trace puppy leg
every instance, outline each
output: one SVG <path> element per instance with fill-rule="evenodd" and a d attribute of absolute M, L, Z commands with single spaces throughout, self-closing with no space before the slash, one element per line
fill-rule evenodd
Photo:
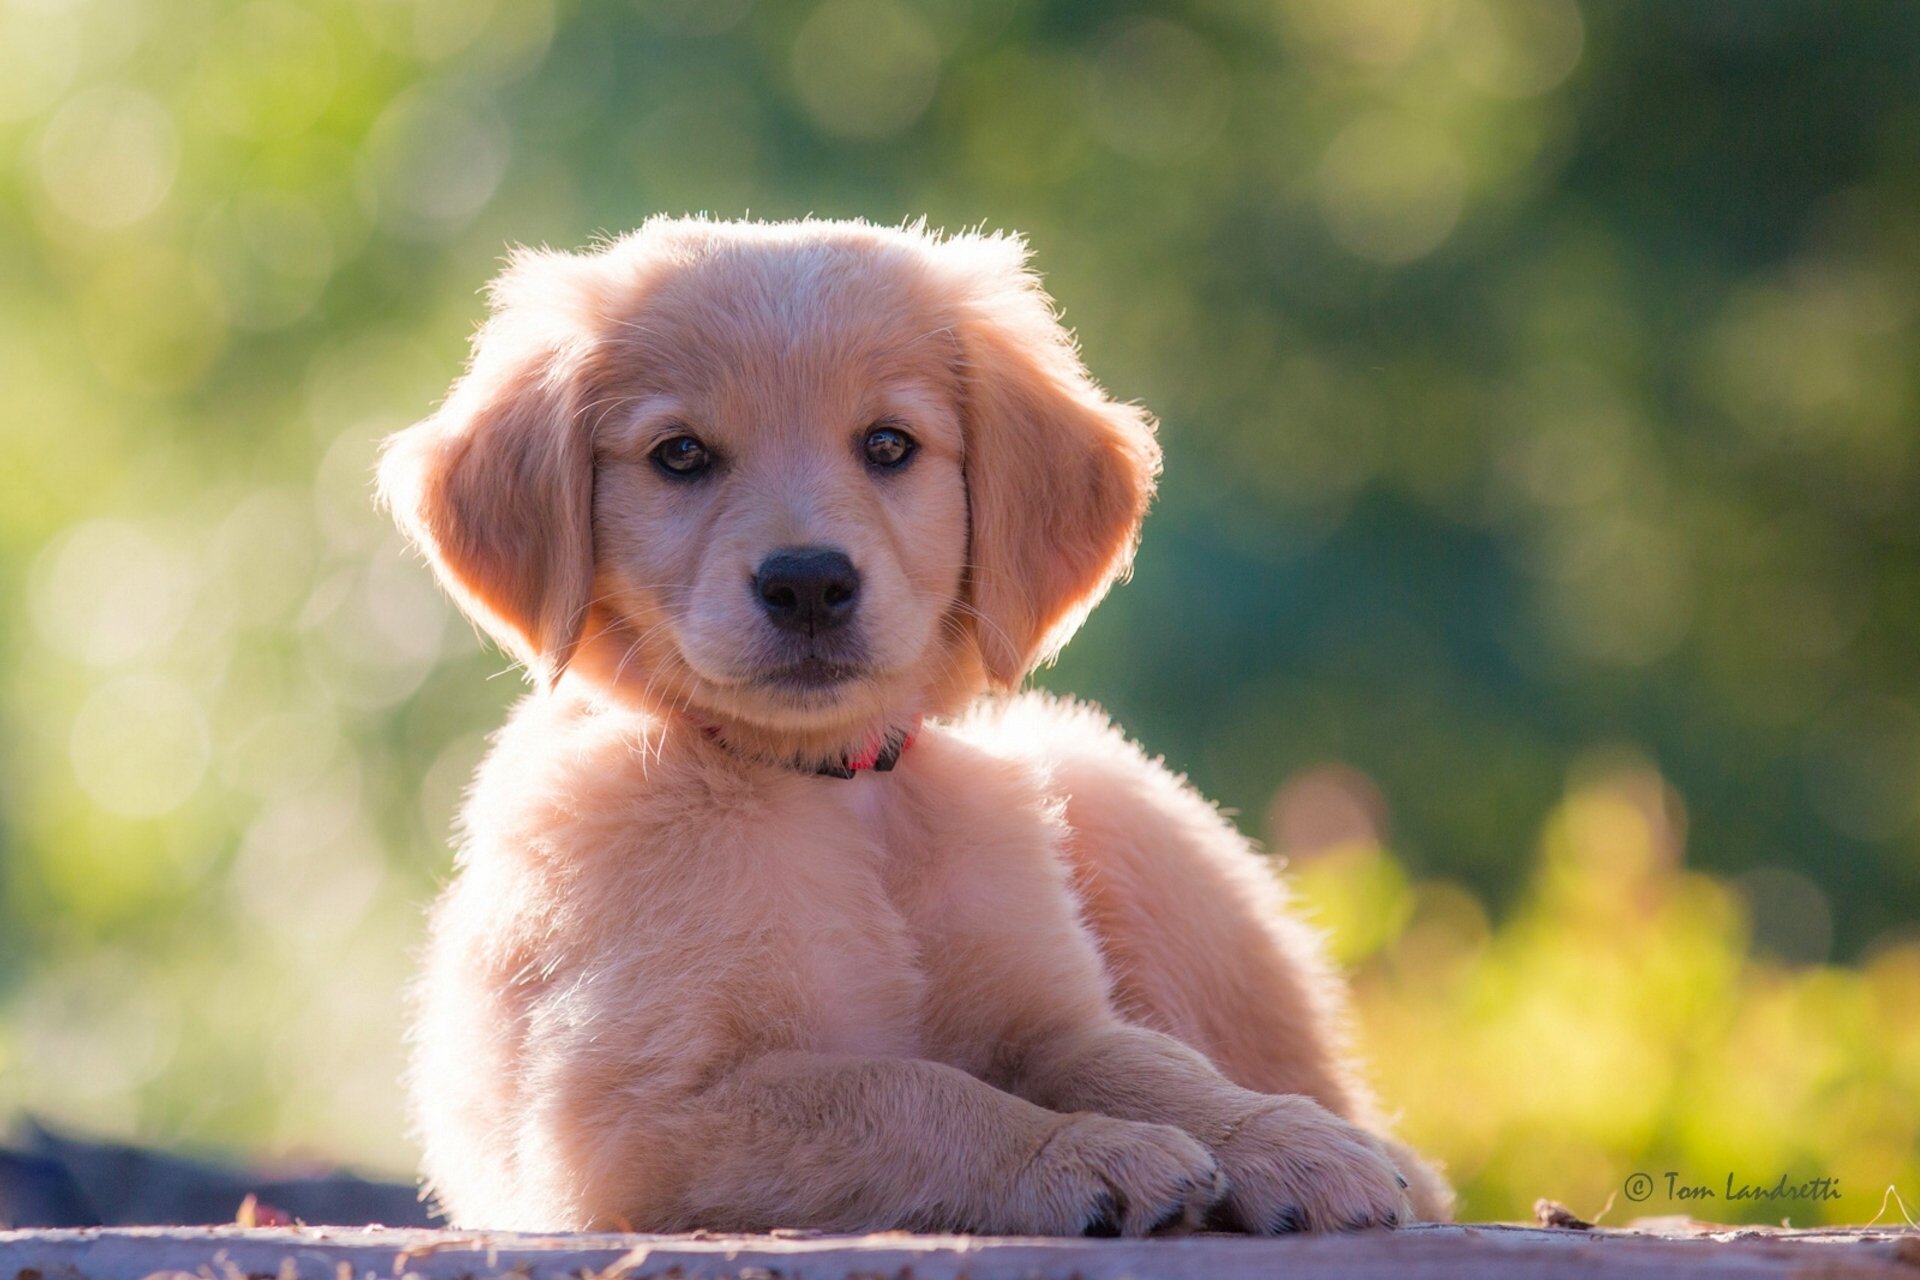
<path fill-rule="evenodd" d="M 784 1051 L 754 1060 L 703 1092 L 672 1127 L 699 1145 L 678 1225 L 753 1231 L 797 1223 L 828 1230 L 916 1229 L 1025 1234 L 1141 1234 L 1169 1224 L 1196 1225 L 1221 1192 L 1215 1159 L 1196 1141 L 1178 1128 L 1087 1114 L 1057 1114 L 992 1087 L 958 1069 L 923 1060 L 858 1058 Z"/>
<path fill-rule="evenodd" d="M 972 731 L 1047 769 L 1064 802 L 1070 837 L 1065 846 L 1084 921 L 1096 937 L 1113 989 L 1114 1005 L 1128 1021 L 1166 1033 L 1200 1052 L 1233 1084 L 1263 1095 L 1303 1095 L 1385 1140 L 1410 1184 L 1415 1213 L 1424 1221 L 1450 1218 L 1453 1195 L 1442 1177 L 1405 1146 L 1392 1140 L 1377 1104 L 1351 1064 L 1343 1035 L 1344 991 L 1315 934 L 1291 913 L 1273 867 L 1203 798 L 1129 742 L 1092 709 L 1031 696 L 1015 700 L 996 719 L 979 723 Z"/>
<path fill-rule="evenodd" d="M 1273 872 L 1207 806 L 1204 815 L 1143 805 L 1097 810 L 1097 789 L 1068 801 L 1068 819 L 1075 833 L 1068 849 L 1086 914 L 1114 979 L 1115 1005 L 1128 1020 L 1164 1032 L 1200 1052 L 1232 1083 L 1258 1094 L 1307 1098 L 1380 1139 L 1409 1183 L 1414 1215 L 1422 1221 L 1450 1219 L 1454 1193 L 1432 1165 L 1392 1137 L 1378 1104 L 1351 1064 L 1343 1037 L 1344 993 L 1312 932 L 1291 915 Z"/>
<path fill-rule="evenodd" d="M 1262 1234 L 1304 1230 L 1338 1230 L 1397 1225 L 1413 1216 L 1405 1194 L 1408 1184 L 1380 1140 L 1302 1095 L 1272 1096 L 1241 1089 L 1222 1077 L 1200 1054 L 1169 1036 L 1117 1022 L 1104 1029 L 1054 1041 L 1026 1062 L 1020 1092 L 1049 1107 L 1094 1109 L 1117 1117 L 1175 1125 L 1203 1141 L 1218 1156 L 1229 1185 L 1219 1216 L 1228 1225 Z"/>
<path fill-rule="evenodd" d="M 1094 818 L 1084 805 L 1069 801 L 1069 823 L 1083 817 L 1069 849 L 1088 918 L 1114 979 L 1116 1006 L 1125 1017 L 1199 1050 L 1231 1083 L 1260 1094 L 1307 1098 L 1379 1138 L 1408 1182 L 1415 1217 L 1442 1222 L 1452 1216 L 1453 1190 L 1430 1164 L 1394 1137 L 1372 1094 L 1350 1063 L 1341 1029 L 1345 1014 L 1343 993 L 1313 934 L 1292 916 L 1270 869 L 1233 834 L 1187 828 L 1164 813 L 1136 814 L 1132 831 L 1115 831 L 1109 814 Z M 1167 842 L 1149 850 L 1141 840 L 1157 831 Z"/>

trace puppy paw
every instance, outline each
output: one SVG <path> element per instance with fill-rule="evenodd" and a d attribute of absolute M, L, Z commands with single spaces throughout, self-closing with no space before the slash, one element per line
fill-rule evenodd
<path fill-rule="evenodd" d="M 1056 1131 L 1016 1179 L 1012 1206 L 1017 1232 L 1047 1235 L 1142 1236 L 1159 1232 L 1174 1233 L 1196 1229 L 1226 1189 L 1215 1157 L 1187 1133 L 1170 1126 L 1123 1121 L 1096 1114 L 1075 1115 Z"/>
<path fill-rule="evenodd" d="M 1298 1231 L 1337 1231 L 1396 1226 L 1414 1220 L 1406 1181 L 1378 1139 L 1303 1097 L 1278 1097 L 1232 1129 L 1214 1149 L 1228 1181 L 1228 1191 L 1208 1224 L 1258 1234 L 1279 1234 Z"/>

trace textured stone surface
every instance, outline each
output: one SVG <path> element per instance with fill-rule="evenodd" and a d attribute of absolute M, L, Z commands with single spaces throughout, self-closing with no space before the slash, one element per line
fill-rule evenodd
<path fill-rule="evenodd" d="M 279 1280 L 478 1280 L 499 1275 L 541 1280 L 587 1275 L 599 1280 L 742 1278 L 940 1280 L 1183 1278 L 1324 1277 L 1646 1277 L 1685 1274 L 1715 1277 L 1851 1277 L 1920 1280 L 1920 1232 L 1861 1228 L 1802 1231 L 1717 1227 L 1663 1220 L 1621 1230 L 1564 1230 L 1502 1225 L 1424 1226 L 1391 1233 L 1258 1240 L 1220 1235 L 1145 1241 L 1097 1241 L 886 1235 L 852 1237 L 791 1234 L 752 1237 L 603 1235 L 554 1236 L 367 1228 L 132 1228 L 0 1232 L 0 1280 L 109 1280 L 165 1274 L 229 1280 L 257 1277 Z"/>

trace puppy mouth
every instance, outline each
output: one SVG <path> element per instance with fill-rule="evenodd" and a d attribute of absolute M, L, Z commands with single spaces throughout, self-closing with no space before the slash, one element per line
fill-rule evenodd
<path fill-rule="evenodd" d="M 833 691 L 862 677 L 867 669 L 863 664 L 844 662 L 816 656 L 808 656 L 786 664 L 764 670 L 756 677 L 755 683 L 767 688 L 790 693 L 821 693 Z"/>

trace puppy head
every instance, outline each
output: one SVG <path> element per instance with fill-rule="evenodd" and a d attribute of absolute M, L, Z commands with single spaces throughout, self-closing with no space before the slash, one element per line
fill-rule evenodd
<path fill-rule="evenodd" d="M 1058 648 L 1128 562 L 1159 460 L 1147 415 L 1107 398 L 1087 375 L 1014 239 L 879 229 L 856 223 L 744 224 L 659 220 L 589 255 L 521 252 L 492 288 L 493 316 L 476 337 L 472 364 L 438 413 L 390 440 L 381 468 L 381 493 L 464 609 L 544 681 L 569 671 L 617 696 L 823 750 L 904 714 L 947 711 L 985 684 L 1011 686 Z"/>

